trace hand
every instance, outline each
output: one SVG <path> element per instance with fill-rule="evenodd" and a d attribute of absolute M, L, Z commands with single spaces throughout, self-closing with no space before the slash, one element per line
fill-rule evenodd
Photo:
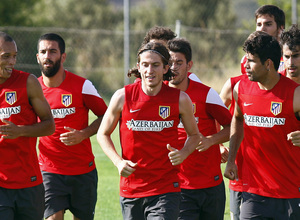
<path fill-rule="evenodd" d="M 287 136 L 287 140 L 290 140 L 293 144 L 295 146 L 300 146 L 300 131 L 296 131 L 289 133 Z"/>
<path fill-rule="evenodd" d="M 127 160 L 124 160 L 120 161 L 117 165 L 118 170 L 120 175 L 124 177 L 127 177 L 131 175 L 131 174 L 137 169 L 133 168 L 137 166 L 137 163 L 133 163 L 132 161 Z"/>
<path fill-rule="evenodd" d="M 66 145 L 69 146 L 78 144 L 82 142 L 85 138 L 82 131 L 77 130 L 73 128 L 68 127 L 64 127 L 64 129 L 68 130 L 70 132 L 62 133 L 60 136 L 60 141 Z"/>
<path fill-rule="evenodd" d="M 225 177 L 231 180 L 235 180 L 238 181 L 238 170 L 236 165 L 233 161 L 233 163 L 228 162 L 225 169 L 224 174 Z"/>
<path fill-rule="evenodd" d="M 179 150 L 175 148 L 171 147 L 171 145 L 169 144 L 167 144 L 167 148 L 170 152 L 169 151 L 168 156 L 170 160 L 170 161 L 174 166 L 177 165 L 181 164 L 184 160 L 183 156 Z"/>
<path fill-rule="evenodd" d="M 220 145 L 221 160 L 221 163 L 226 163 L 228 159 L 229 153 L 229 148 L 224 146 L 225 145 Z"/>
<path fill-rule="evenodd" d="M 200 152 L 208 150 L 213 144 L 212 143 L 210 139 L 203 136 L 201 136 L 201 140 L 196 148 L 196 150 L 198 150 Z"/>
<path fill-rule="evenodd" d="M 4 125 L 0 125 L 0 134 L 3 136 L 0 138 L 9 139 L 14 139 L 20 136 L 18 131 L 19 127 L 13 123 L 4 119 L 0 120 L 4 123 Z"/>

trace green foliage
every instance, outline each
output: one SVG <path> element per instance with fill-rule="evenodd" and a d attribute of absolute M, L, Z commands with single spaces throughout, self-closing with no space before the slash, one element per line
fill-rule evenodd
<path fill-rule="evenodd" d="M 39 26 L 49 26 L 56 27 L 75 28 L 88 29 L 113 27 L 120 22 L 123 18 L 122 14 L 117 11 L 109 4 L 107 0 L 84 0 L 86 1 L 78 0 L 50 0 L 41 0 L 34 5 L 33 11 L 35 12 L 32 19 L 35 24 Z M 108 21 L 110 25 L 108 27 Z"/>
<path fill-rule="evenodd" d="M 1 26 L 27 26 L 32 25 L 28 17 L 31 15 L 31 7 L 39 0 L 2 0 L 0 6 L 0 20 Z"/>
<path fill-rule="evenodd" d="M 194 27 L 209 28 L 209 20 L 213 19 L 219 3 L 220 2 L 222 1 L 218 0 L 184 0 L 186 1 L 178 0 L 165 0 L 167 5 L 166 10 L 166 14 L 168 21 L 168 22 L 172 23 L 176 20 L 181 20 L 185 25 Z"/>

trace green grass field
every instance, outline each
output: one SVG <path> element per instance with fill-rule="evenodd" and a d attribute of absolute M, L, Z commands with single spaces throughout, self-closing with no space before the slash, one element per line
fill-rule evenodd
<path fill-rule="evenodd" d="M 122 220 L 121 209 L 119 203 L 119 177 L 117 169 L 103 152 L 101 148 L 96 139 L 96 134 L 91 139 L 97 168 L 98 172 L 98 199 L 95 212 L 95 220 Z M 229 201 L 228 179 L 224 178 L 226 189 L 226 207 L 224 217 L 225 220 L 230 220 Z M 119 139 L 118 132 L 118 128 L 114 132 L 112 137 L 116 146 L 116 148 L 120 149 Z M 67 210 L 65 217 L 66 220 L 70 220 L 73 219 L 71 213 Z M 222 164 L 222 170 L 224 171 L 226 165 Z"/>

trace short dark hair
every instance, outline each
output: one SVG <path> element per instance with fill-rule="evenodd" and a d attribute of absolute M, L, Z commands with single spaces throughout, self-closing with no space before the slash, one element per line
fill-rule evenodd
<path fill-rule="evenodd" d="M 300 46 L 300 28 L 299 30 L 298 25 L 294 24 L 295 25 L 292 25 L 290 29 L 286 31 L 285 31 L 281 34 L 281 38 L 280 42 L 282 46 L 285 44 L 289 47 L 289 49 L 293 50 L 294 49 L 298 46 Z"/>
<path fill-rule="evenodd" d="M 151 41 L 149 40 L 155 39 L 159 40 L 163 40 L 167 41 L 172 39 L 176 37 L 176 35 L 170 28 L 161 26 L 155 26 L 148 30 L 148 31 L 145 36 L 142 44 L 146 44 L 147 43 Z"/>
<path fill-rule="evenodd" d="M 273 61 L 275 70 L 277 71 L 279 67 L 281 56 L 281 48 L 278 41 L 273 37 L 265 33 L 261 33 L 263 34 L 258 34 L 257 36 L 250 38 L 250 37 L 244 42 L 243 49 L 246 53 L 250 53 L 253 55 L 257 55 L 259 58 L 262 64 L 264 64 L 267 59 L 271 59 Z"/>
<path fill-rule="evenodd" d="M 256 21 L 260 16 L 268 14 L 269 16 L 273 16 L 275 21 L 277 25 L 277 28 L 281 28 L 281 27 L 285 28 L 285 14 L 283 10 L 282 10 L 278 7 L 274 5 L 263 5 L 255 11 L 255 15 Z"/>
<path fill-rule="evenodd" d="M 55 33 L 48 33 L 43 35 L 39 38 L 37 48 L 39 51 L 39 45 L 40 41 L 44 40 L 55 41 L 57 42 L 60 50 L 61 54 L 65 53 L 65 42 L 61 36 Z"/>
<path fill-rule="evenodd" d="M 14 41 L 12 37 L 6 33 L 1 31 L 0 32 L 0 39 L 2 39 L 6 42 L 13 42 Z"/>
<path fill-rule="evenodd" d="M 184 54 L 185 57 L 187 62 L 190 62 L 192 59 L 192 51 L 190 43 L 184 38 L 175 38 L 169 41 L 168 42 L 168 47 L 170 51 L 174 52 L 178 52 Z"/>
<path fill-rule="evenodd" d="M 150 42 L 146 44 L 142 44 L 142 45 L 139 50 L 137 56 L 138 64 L 140 61 L 140 55 L 145 52 L 148 51 L 153 52 L 159 55 L 160 55 L 162 61 L 164 66 L 169 65 L 170 59 L 170 55 L 168 50 L 163 44 L 155 42 Z M 130 77 L 133 73 L 137 78 L 141 78 L 140 73 L 139 73 L 137 68 L 133 68 L 128 71 L 128 76 Z M 170 68 L 169 68 L 167 73 L 163 75 L 163 80 L 167 80 L 169 81 L 174 74 L 171 72 Z"/>

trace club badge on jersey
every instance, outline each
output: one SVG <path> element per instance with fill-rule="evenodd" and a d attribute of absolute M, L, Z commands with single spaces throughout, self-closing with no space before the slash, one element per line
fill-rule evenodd
<path fill-rule="evenodd" d="M 72 95 L 70 94 L 62 94 L 62 104 L 66 107 L 70 106 L 72 103 Z"/>
<path fill-rule="evenodd" d="M 271 102 L 271 111 L 275 116 L 281 113 L 282 109 L 282 103 L 278 102 Z"/>
<path fill-rule="evenodd" d="M 161 118 L 165 119 L 170 116 L 170 106 L 159 106 L 159 114 Z"/>
<path fill-rule="evenodd" d="M 13 105 L 17 100 L 17 95 L 15 91 L 11 91 L 13 92 L 5 92 L 5 98 L 7 103 L 11 105 Z"/>

